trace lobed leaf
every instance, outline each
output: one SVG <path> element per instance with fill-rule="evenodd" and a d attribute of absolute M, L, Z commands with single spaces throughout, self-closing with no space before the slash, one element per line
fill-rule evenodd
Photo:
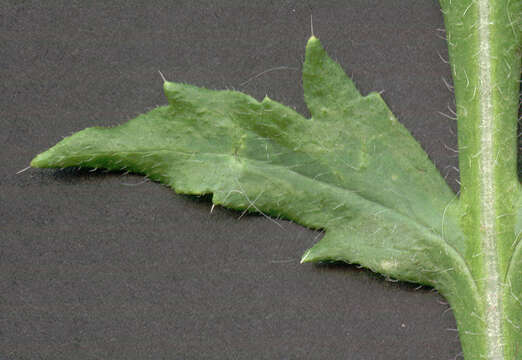
<path fill-rule="evenodd" d="M 463 238 L 455 219 L 456 198 L 418 143 L 396 119 L 377 92 L 363 97 L 338 64 L 329 58 L 317 38 L 312 37 L 307 44 L 303 75 L 305 99 L 312 115 L 312 119 L 306 119 L 291 109 L 267 98 L 260 102 L 247 95 L 233 91 L 216 91 L 166 81 L 163 87 L 170 105 L 157 108 L 122 125 L 111 128 L 88 128 L 65 139 L 33 160 L 31 165 L 35 167 L 61 167 L 76 166 L 138 172 L 171 187 L 176 192 L 190 194 L 213 194 L 212 202 L 236 209 L 260 212 L 293 220 L 308 227 L 325 229 L 326 236 L 303 256 L 303 261 L 343 261 L 361 264 L 376 271 L 400 279 L 433 285 L 447 282 L 448 274 L 461 270 L 462 274 L 453 279 L 470 277 L 461 254 L 465 251 Z"/>

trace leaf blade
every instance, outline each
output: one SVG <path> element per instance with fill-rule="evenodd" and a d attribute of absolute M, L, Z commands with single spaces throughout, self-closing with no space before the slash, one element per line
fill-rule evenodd
<path fill-rule="evenodd" d="M 361 240 L 374 241 L 367 233 L 380 224 L 389 233 L 372 245 L 374 249 L 395 249 L 408 241 L 415 245 L 434 241 L 442 245 L 435 251 L 450 252 L 448 248 L 455 248 L 457 253 L 463 253 L 462 237 L 454 216 L 455 197 L 425 153 L 409 133 L 395 118 L 378 93 L 362 97 L 337 63 L 330 59 L 317 39 L 312 37 L 307 46 L 304 76 L 306 100 L 314 119 L 306 119 L 294 111 L 268 98 L 258 101 L 247 95 L 233 91 L 214 91 L 189 85 L 166 82 L 163 86 L 170 106 L 157 108 L 125 124 L 109 129 L 89 128 L 65 139 L 47 152 L 36 157 L 31 165 L 42 167 L 83 166 L 140 172 L 171 187 L 177 192 L 189 194 L 213 194 L 213 202 L 240 210 L 257 211 L 290 219 L 309 227 L 326 229 L 328 238 L 340 238 L 349 245 L 351 236 L 339 236 L 339 227 L 349 234 L 349 226 L 356 228 Z M 402 279 L 413 280 L 409 274 L 417 264 L 407 259 L 418 255 L 418 248 L 405 246 L 400 249 L 404 274 L 385 266 L 376 267 L 370 251 L 361 259 L 349 251 L 339 252 L 333 248 L 328 252 L 315 253 L 313 260 L 341 259 L 348 262 L 356 262 Z M 403 223 L 404 239 L 390 235 L 396 223 Z M 431 285 L 436 279 L 431 275 L 413 279 Z M 350 101 L 345 103 L 334 98 L 335 87 Z M 431 266 L 435 267 L 439 257 L 433 256 Z"/>

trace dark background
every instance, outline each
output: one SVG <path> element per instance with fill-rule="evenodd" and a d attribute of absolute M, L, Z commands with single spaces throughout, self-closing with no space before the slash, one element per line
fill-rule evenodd
<path fill-rule="evenodd" d="M 441 14 L 436 0 L 239 1 L 152 1 L 145 5 L 139 1 L 0 1 L 0 189 L 0 359 L 458 359 L 460 351 L 454 319 L 443 298 L 431 289 L 392 281 L 352 265 L 299 265 L 300 255 L 321 237 L 321 233 L 281 220 L 282 229 L 262 216 L 244 215 L 218 207 L 210 215 L 210 199 L 177 195 L 167 188 L 134 175 L 74 170 L 28 170 L 18 174 L 34 156 L 69 134 L 92 125 L 117 125 L 165 102 L 159 70 L 171 81 L 185 82 L 214 89 L 238 89 L 262 100 L 265 94 L 308 115 L 303 99 L 300 70 L 313 13 L 314 31 L 333 58 L 339 61 L 363 93 L 379 90 L 395 114 L 422 145 L 453 188 L 457 190 L 456 123 L 439 113 L 450 114 L 454 97 L 443 82 L 451 83 Z"/>

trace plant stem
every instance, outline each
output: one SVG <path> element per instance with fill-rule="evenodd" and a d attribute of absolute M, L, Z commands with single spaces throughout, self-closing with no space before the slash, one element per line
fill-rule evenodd
<path fill-rule="evenodd" d="M 515 351 L 520 335 L 513 332 L 513 327 L 509 325 L 509 311 L 504 305 L 504 295 L 506 291 L 505 276 L 513 250 L 517 206 L 520 189 L 517 173 L 517 128 L 520 69 L 519 32 L 515 19 L 519 16 L 520 2 L 513 0 L 440 0 L 446 24 L 448 44 L 454 82 L 458 121 L 459 159 L 461 187 L 460 206 L 460 223 L 466 238 L 467 247 L 464 256 L 469 265 L 481 297 L 479 309 L 466 309 L 481 318 L 481 329 L 474 329 L 474 336 L 463 336 L 466 331 L 469 313 L 455 312 L 466 359 L 479 359 L 500 360 L 515 359 Z"/>

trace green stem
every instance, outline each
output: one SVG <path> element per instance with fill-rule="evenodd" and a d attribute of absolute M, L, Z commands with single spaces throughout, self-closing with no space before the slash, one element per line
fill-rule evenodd
<path fill-rule="evenodd" d="M 509 309 L 505 307 L 504 295 L 508 289 L 504 282 L 516 236 L 514 236 L 518 196 L 520 191 L 517 173 L 517 130 L 520 68 L 519 29 L 515 20 L 519 16 L 520 0 L 440 0 L 445 19 L 458 116 L 459 158 L 461 187 L 460 206 L 461 226 L 466 237 L 467 247 L 465 256 L 481 297 L 479 309 L 455 309 L 462 345 L 466 359 L 515 359 L 517 343 L 520 337 L 509 323 Z M 481 319 L 479 329 L 473 329 L 472 336 L 465 336 L 471 311 Z"/>

